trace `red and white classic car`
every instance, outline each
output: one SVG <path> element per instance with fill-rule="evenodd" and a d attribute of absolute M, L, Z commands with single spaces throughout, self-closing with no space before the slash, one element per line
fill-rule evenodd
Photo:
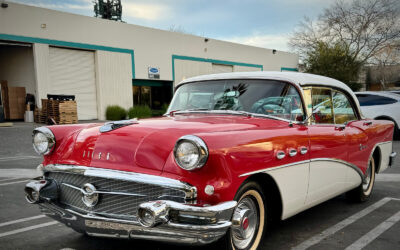
<path fill-rule="evenodd" d="M 191 244 L 205 244 L 219 240 L 227 247 L 233 249 L 255 249 L 259 245 L 270 219 L 276 217 L 284 220 L 306 209 L 346 192 L 353 200 L 364 201 L 371 195 L 376 174 L 391 166 L 396 154 L 392 151 L 393 121 L 367 120 L 362 116 L 357 98 L 345 84 L 330 78 L 301 73 L 255 72 L 221 74 L 197 77 L 185 80 L 178 87 L 166 115 L 160 118 L 102 123 L 43 127 L 33 130 L 33 143 L 35 150 L 45 158 L 38 168 L 44 175 L 30 182 L 25 187 L 27 202 L 38 203 L 44 213 L 79 232 L 94 236 L 103 236 L 175 242 Z"/>

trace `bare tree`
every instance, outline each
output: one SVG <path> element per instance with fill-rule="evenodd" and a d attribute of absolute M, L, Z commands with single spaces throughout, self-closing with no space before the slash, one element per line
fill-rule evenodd
<path fill-rule="evenodd" d="M 363 63 L 369 62 L 377 53 L 386 47 L 400 40 L 400 0 L 353 0 L 349 1 L 337 0 L 333 5 L 325 10 L 315 22 L 306 17 L 300 24 L 298 28 L 294 33 L 290 40 L 289 45 L 299 52 L 300 56 L 305 56 L 306 52 L 312 50 L 321 41 L 330 44 L 336 44 L 339 42 L 345 45 L 348 51 L 352 56 L 353 60 L 357 60 Z"/>
<path fill-rule="evenodd" d="M 398 71 L 400 66 L 395 66 L 400 64 L 400 43 L 396 44 L 389 45 L 376 52 L 373 57 L 372 60 L 373 65 L 376 65 L 376 72 L 378 80 L 383 90 L 386 90 L 387 84 L 395 80 L 396 76 L 400 75 Z"/>

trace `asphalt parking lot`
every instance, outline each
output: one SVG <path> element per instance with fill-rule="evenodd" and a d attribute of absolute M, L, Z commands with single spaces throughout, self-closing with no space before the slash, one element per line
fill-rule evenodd
<path fill-rule="evenodd" d="M 397 157 L 394 167 L 377 176 L 372 198 L 367 202 L 361 204 L 348 202 L 344 195 L 339 196 L 289 219 L 275 224 L 269 230 L 260 249 L 349 249 L 400 249 L 400 157 Z M 37 124 L 16 123 L 13 127 L 0 127 L 0 249 L 134 249 L 188 249 L 188 246 L 180 246 L 144 241 L 94 238 L 82 235 L 63 225 L 41 215 L 37 206 L 27 204 L 24 197 L 23 188 L 28 179 L 36 176 L 35 169 L 41 161 L 32 148 L 31 141 L 31 131 Z M 400 153 L 400 141 L 395 141 L 393 150 Z M 216 245 L 210 245 L 206 249 L 216 249 Z M 202 249 L 205 247 L 192 247 L 192 249 Z"/>

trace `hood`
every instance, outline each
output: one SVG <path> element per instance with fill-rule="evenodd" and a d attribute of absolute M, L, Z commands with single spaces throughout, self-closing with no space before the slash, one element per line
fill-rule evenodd
<path fill-rule="evenodd" d="M 125 171 L 129 171 L 153 174 L 160 174 L 168 157 L 173 150 L 175 144 L 178 138 L 184 135 L 193 134 L 191 135 L 210 133 L 256 129 L 267 124 L 276 127 L 284 122 L 266 119 L 250 118 L 242 116 L 214 115 L 198 115 L 181 115 L 174 117 L 166 117 L 160 118 L 139 120 L 139 122 L 107 132 L 100 133 L 100 125 L 94 126 L 82 129 L 76 137 L 73 150 L 73 157 L 70 153 L 67 159 L 60 154 L 58 164 L 68 164 L 81 165 Z"/>

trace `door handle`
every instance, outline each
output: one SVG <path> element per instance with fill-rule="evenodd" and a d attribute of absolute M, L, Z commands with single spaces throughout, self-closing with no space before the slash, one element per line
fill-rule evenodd
<path fill-rule="evenodd" d="M 345 129 L 346 125 L 340 124 L 341 125 L 336 125 L 335 128 L 335 130 L 337 130 L 341 131 Z"/>
<path fill-rule="evenodd" d="M 368 126 L 372 125 L 372 121 L 368 121 L 363 123 L 364 126 Z"/>

